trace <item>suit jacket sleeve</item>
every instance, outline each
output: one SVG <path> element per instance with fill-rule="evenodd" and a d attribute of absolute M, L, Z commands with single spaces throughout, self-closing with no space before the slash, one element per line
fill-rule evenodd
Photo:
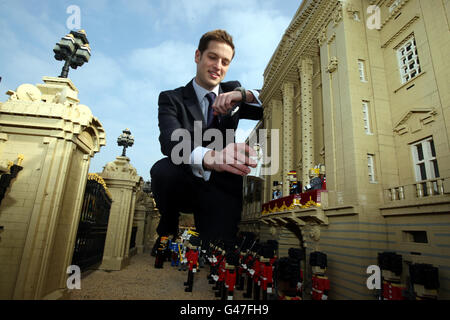
<path fill-rule="evenodd" d="M 193 130 L 194 126 L 193 122 L 191 127 L 187 128 L 185 123 L 182 122 L 180 114 L 180 109 L 177 104 L 173 91 L 169 92 L 165 91 L 160 93 L 158 104 L 159 105 L 158 114 L 160 133 L 159 139 L 161 147 L 161 152 L 167 157 L 172 158 L 172 151 L 179 152 L 184 164 L 189 163 L 189 156 L 193 149 L 198 146 L 194 142 Z"/>

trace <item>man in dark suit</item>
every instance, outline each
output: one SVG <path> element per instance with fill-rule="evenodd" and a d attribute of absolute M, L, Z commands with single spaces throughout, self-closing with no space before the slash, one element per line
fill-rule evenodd
<path fill-rule="evenodd" d="M 162 92 L 159 97 L 159 108 L 158 112 L 161 150 L 166 157 L 154 164 L 151 170 L 152 190 L 161 218 L 157 231 L 160 237 L 178 233 L 178 222 L 179 212 L 194 213 L 195 226 L 202 239 L 214 239 L 231 240 L 236 236 L 242 208 L 242 187 L 243 177 L 251 172 L 249 167 L 256 167 L 256 163 L 248 157 L 255 155 L 255 151 L 246 144 L 234 142 L 234 132 L 237 128 L 239 119 L 247 119 L 258 120 L 262 118 L 263 113 L 261 104 L 258 99 L 258 92 L 242 88 L 238 81 L 222 82 L 227 72 L 235 53 L 232 38 L 225 30 L 215 30 L 204 34 L 194 55 L 197 68 L 196 77 L 184 87 Z"/>

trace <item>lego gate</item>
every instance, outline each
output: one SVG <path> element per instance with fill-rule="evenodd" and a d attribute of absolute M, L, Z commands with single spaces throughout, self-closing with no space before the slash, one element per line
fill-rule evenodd
<path fill-rule="evenodd" d="M 77 265 L 84 272 L 87 268 L 102 261 L 103 254 L 107 231 L 108 223 L 112 200 L 109 192 L 102 178 L 96 174 L 89 174 L 85 192 L 75 244 L 74 253 L 72 259 L 72 265 Z"/>

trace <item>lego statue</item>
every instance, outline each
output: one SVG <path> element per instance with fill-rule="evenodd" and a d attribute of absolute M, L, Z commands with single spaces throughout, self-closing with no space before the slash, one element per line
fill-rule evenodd
<path fill-rule="evenodd" d="M 327 255 L 324 253 L 315 251 L 317 252 L 311 252 L 310 257 L 310 264 L 312 268 L 312 290 L 311 294 L 313 300 L 328 300 L 328 295 L 330 288 L 330 282 L 328 278 L 325 273 L 327 266 Z"/>
<path fill-rule="evenodd" d="M 197 271 L 199 251 L 198 249 L 200 245 L 200 239 L 196 236 L 191 236 L 187 244 L 186 258 L 188 262 L 189 268 L 187 281 L 183 284 L 186 286 L 185 291 L 186 292 L 192 292 L 193 289 L 194 275 Z"/>

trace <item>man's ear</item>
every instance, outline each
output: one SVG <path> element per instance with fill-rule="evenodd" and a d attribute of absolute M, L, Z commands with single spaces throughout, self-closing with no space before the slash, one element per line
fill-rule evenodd
<path fill-rule="evenodd" d="M 200 61 L 201 56 L 201 52 L 197 49 L 195 53 L 195 62 L 198 64 Z"/>

